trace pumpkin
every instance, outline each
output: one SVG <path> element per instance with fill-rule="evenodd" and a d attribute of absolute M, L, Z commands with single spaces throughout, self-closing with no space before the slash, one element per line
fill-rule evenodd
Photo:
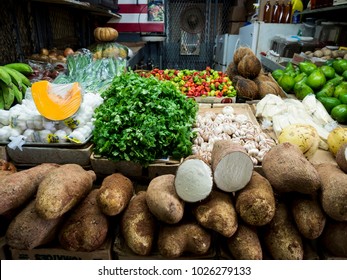
<path fill-rule="evenodd" d="M 102 42 L 106 42 L 115 41 L 118 37 L 118 32 L 116 29 L 109 27 L 96 27 L 94 31 L 94 36 L 96 40 Z"/>
<path fill-rule="evenodd" d="M 47 81 L 43 80 L 32 84 L 31 89 L 32 93 L 32 97 L 37 109 L 42 116 L 50 120 L 57 121 L 65 120 L 75 114 L 78 110 L 81 104 L 82 100 L 82 96 L 81 89 L 78 82 L 73 83 L 64 85 L 57 84 L 53 84 Z"/>

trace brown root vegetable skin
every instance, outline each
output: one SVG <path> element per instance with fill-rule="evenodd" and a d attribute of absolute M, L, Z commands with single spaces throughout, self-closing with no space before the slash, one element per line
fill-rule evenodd
<path fill-rule="evenodd" d="M 101 209 L 103 213 L 109 216 L 113 216 L 117 215 L 123 211 L 127 206 L 130 200 L 134 193 L 134 189 L 133 184 L 131 180 L 120 173 L 116 173 L 108 176 L 103 179 L 101 186 L 98 193 L 97 200 L 98 204 Z"/>
<path fill-rule="evenodd" d="M 103 245 L 107 237 L 108 229 L 109 225 L 107 216 L 103 214 L 97 203 L 98 189 L 93 189 L 83 200 L 71 214 L 61 228 L 58 236 L 61 246 L 65 249 L 71 251 L 94 251 Z"/>
<path fill-rule="evenodd" d="M 342 171 L 336 164 L 330 163 L 322 163 L 318 165 L 317 164 L 316 168 L 318 172 L 321 179 L 322 184 L 321 191 L 321 204 L 325 213 L 329 216 L 335 220 L 340 221 L 347 221 L 347 174 Z"/>
<path fill-rule="evenodd" d="M 292 201 L 291 206 L 291 210 L 295 222 L 299 231 L 305 238 L 310 239 L 315 239 L 319 237 L 322 233 L 325 226 L 326 220 L 326 215 L 323 210 L 320 203 L 316 197 L 300 196 L 295 196 Z"/>
<path fill-rule="evenodd" d="M 325 228 L 320 238 L 319 239 L 319 243 L 325 251 L 331 254 L 336 257 L 347 258 L 347 222 L 341 222 L 330 220 L 327 223 Z"/>
<path fill-rule="evenodd" d="M 57 235 L 62 218 L 53 219 L 49 220 L 44 219 L 39 216 L 35 208 L 35 200 L 32 200 L 11 222 L 7 230 L 6 235 L 7 244 L 11 247 L 16 249 L 29 250 L 48 243 L 55 239 Z"/>
<path fill-rule="evenodd" d="M 230 237 L 236 232 L 238 225 L 238 220 L 236 211 L 232 200 L 230 194 L 222 192 L 223 191 L 214 190 L 207 199 L 198 204 L 193 207 L 193 214 L 200 225 L 201 225 L 205 228 L 207 228 L 217 232 L 226 237 Z"/>
<path fill-rule="evenodd" d="M 239 215 L 243 221 L 250 225 L 259 226 L 263 226 L 271 221 L 275 213 L 275 198 L 273 190 L 271 185 L 268 180 L 257 172 L 254 170 L 250 182 L 246 186 L 246 187 L 236 193 L 236 210 Z"/>
<path fill-rule="evenodd" d="M 279 202 L 276 206 L 275 216 L 270 222 L 270 223 L 264 226 L 263 237 L 265 245 L 268 251 L 271 255 L 273 259 L 278 260 L 302 260 L 304 252 L 302 239 L 300 234 L 296 228 L 290 212 L 287 206 L 283 202 Z"/>
<path fill-rule="evenodd" d="M 184 223 L 176 225 L 162 225 L 162 226 L 159 232 L 158 241 L 158 248 L 159 252 L 163 257 L 168 258 L 177 258 L 181 256 L 185 253 L 190 253 L 194 255 L 202 255 L 207 253 L 211 245 L 211 234 L 199 225 L 195 223 Z"/>
<path fill-rule="evenodd" d="M 156 231 L 156 220 L 154 216 L 150 211 L 147 205 L 146 200 L 146 191 L 140 191 L 131 199 L 127 207 L 123 213 L 120 226 L 121 232 L 128 247 L 135 253 L 139 255 L 149 255 L 151 252 L 153 244 Z"/>
<path fill-rule="evenodd" d="M 255 227 L 244 224 L 239 224 L 238 228 L 234 235 L 227 239 L 227 246 L 229 250 L 233 257 L 237 260 L 262 260 L 263 256 L 261 244 Z"/>
<path fill-rule="evenodd" d="M 9 175 L 13 173 L 17 172 L 17 170 L 14 164 L 5 160 L 1 159 L 0 160 L 0 179 L 1 181 L 1 177 Z"/>
<path fill-rule="evenodd" d="M 40 183 L 50 172 L 59 167 L 60 166 L 56 164 L 52 164 L 46 163 L 31 168 L 26 170 L 21 171 L 5 176 L 0 179 L 0 215 L 8 211 L 19 207 L 23 205 L 31 199 L 36 194 L 38 187 Z"/>
<path fill-rule="evenodd" d="M 184 212 L 184 202 L 177 194 L 175 188 L 175 175 L 171 174 L 166 174 L 154 178 L 150 182 L 147 188 L 146 195 L 146 200 L 148 207 L 151 212 L 157 219 L 161 221 L 169 224 L 173 224 L 177 223 L 182 219 Z"/>
<path fill-rule="evenodd" d="M 49 173 L 40 184 L 37 191 L 36 200 L 36 209 L 40 216 L 46 219 L 54 219 L 63 215 L 79 203 L 90 191 L 96 178 L 95 172 L 91 170 L 87 171 L 83 169 L 80 165 L 74 164 L 65 164 Z"/>
<path fill-rule="evenodd" d="M 265 155 L 262 162 L 262 168 L 266 177 L 269 181 L 275 192 L 281 193 L 292 192 L 297 192 L 305 194 L 314 194 L 321 186 L 320 178 L 316 169 L 305 157 L 299 148 L 291 143 L 285 142 L 272 147 Z"/>
<path fill-rule="evenodd" d="M 346 174 L 347 172 L 347 143 L 343 144 L 342 145 L 338 150 L 336 154 L 336 161 L 341 170 L 343 170 Z"/>

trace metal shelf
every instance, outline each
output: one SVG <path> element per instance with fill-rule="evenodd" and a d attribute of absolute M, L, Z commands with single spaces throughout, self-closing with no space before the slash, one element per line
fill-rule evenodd
<path fill-rule="evenodd" d="M 73 8 L 86 10 L 87 11 L 93 14 L 101 16 L 105 16 L 117 18 L 121 18 L 121 14 L 115 13 L 110 10 L 106 8 L 102 8 L 91 4 L 87 2 L 83 2 L 72 0 L 31 0 L 34 2 L 39 2 L 53 4 L 66 5 Z"/>
<path fill-rule="evenodd" d="M 347 5 L 339 5 L 335 6 L 327 7 L 317 9 L 309 10 L 307 9 L 300 13 L 302 15 L 307 15 L 309 14 L 322 13 L 337 10 L 346 9 L 347 7 Z"/>

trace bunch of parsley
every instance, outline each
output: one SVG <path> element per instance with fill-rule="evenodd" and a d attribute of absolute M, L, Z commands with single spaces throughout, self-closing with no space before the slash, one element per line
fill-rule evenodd
<path fill-rule="evenodd" d="M 192 127 L 195 122 L 198 106 L 194 100 L 186 97 L 169 81 L 160 81 L 154 77 L 144 78 L 131 71 L 114 78 L 110 87 L 101 94 L 105 101 L 96 110 L 94 114 L 94 128 L 93 132 L 94 152 L 115 161 L 131 161 L 139 163 L 145 166 L 157 159 L 171 156 L 175 158 L 182 158 L 191 154 L 193 134 Z"/>

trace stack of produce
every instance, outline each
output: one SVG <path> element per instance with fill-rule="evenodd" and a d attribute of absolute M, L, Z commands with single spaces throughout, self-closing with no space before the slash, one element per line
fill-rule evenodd
<path fill-rule="evenodd" d="M 55 48 L 49 49 L 45 48 L 41 48 L 39 53 L 32 54 L 29 58 L 31 60 L 44 62 L 49 63 L 66 63 L 66 60 L 69 55 L 74 53 L 73 49 L 69 47 L 67 47 L 63 50 Z"/>
<path fill-rule="evenodd" d="M 318 66 L 309 61 L 300 62 L 296 68 L 290 61 L 284 70 L 278 69 L 272 72 L 272 76 L 276 79 L 278 83 L 286 93 L 294 93 L 296 97 L 300 100 L 304 99 L 308 94 L 314 94 L 318 100 L 322 103 L 328 112 L 335 120 L 342 124 L 347 123 L 347 59 L 334 59 L 327 61 L 323 66 Z"/>
<path fill-rule="evenodd" d="M 232 81 L 235 88 L 238 96 L 246 100 L 251 100 L 260 99 L 268 94 L 281 95 L 281 90 L 276 82 L 270 77 L 263 72 L 260 60 L 256 56 L 250 48 L 246 47 L 239 47 L 234 53 L 233 57 L 233 61 L 229 64 L 227 69 L 226 74 Z"/>
<path fill-rule="evenodd" d="M 182 70 L 168 69 L 162 70 L 158 69 L 154 69 L 149 72 L 140 72 L 140 76 L 147 77 L 153 76 L 160 80 L 166 80 L 170 81 L 185 95 L 189 97 L 205 97 L 209 96 L 214 97 L 235 97 L 237 93 L 233 86 L 232 81 L 223 73 L 219 71 L 214 70 L 207 66 L 206 69 L 202 71 L 192 70 L 186 69 Z"/>

